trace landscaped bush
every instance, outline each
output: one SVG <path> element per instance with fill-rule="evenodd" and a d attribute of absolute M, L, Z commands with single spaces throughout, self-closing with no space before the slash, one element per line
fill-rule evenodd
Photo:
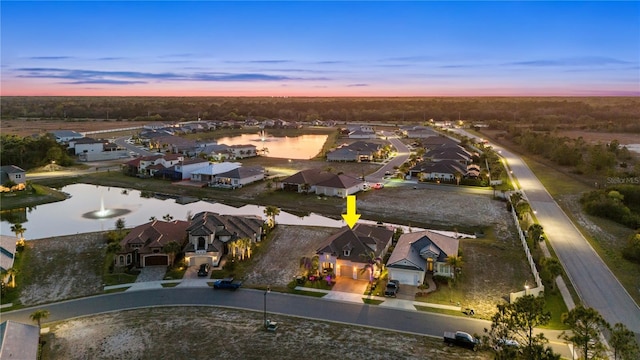
<path fill-rule="evenodd" d="M 627 204 L 631 204 L 623 191 L 619 191 L 610 189 L 592 191 L 582 195 L 580 201 L 585 211 L 591 215 L 606 218 L 624 225 L 631 228 L 636 229 L 640 227 L 640 214 L 631 211 Z M 628 190 L 624 187 L 628 194 L 630 199 L 636 199 L 636 192 Z M 631 206 L 636 206 L 635 204 Z"/>
<path fill-rule="evenodd" d="M 636 232 L 636 233 L 629 237 L 628 242 L 623 251 L 623 257 L 633 262 L 640 263 L 640 232 Z"/>

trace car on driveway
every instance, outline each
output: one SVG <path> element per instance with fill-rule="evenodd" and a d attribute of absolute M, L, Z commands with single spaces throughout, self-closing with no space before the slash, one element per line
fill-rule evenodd
<path fill-rule="evenodd" d="M 210 265 L 206 263 L 205 264 L 201 264 L 197 274 L 199 278 L 200 277 L 205 277 L 209 275 L 210 267 Z"/>

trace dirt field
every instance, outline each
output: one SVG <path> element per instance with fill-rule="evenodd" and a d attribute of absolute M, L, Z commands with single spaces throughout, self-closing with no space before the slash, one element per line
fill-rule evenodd
<path fill-rule="evenodd" d="M 104 261 L 106 244 L 102 232 L 26 241 L 28 252 L 20 278 L 31 279 L 21 291 L 20 301 L 24 305 L 31 305 L 96 294 L 102 292 L 102 268 Z"/>
<path fill-rule="evenodd" d="M 277 333 L 269 333 L 261 329 L 262 313 L 203 307 L 177 308 L 171 307 L 126 311 L 67 321 L 52 325 L 50 334 L 44 337 L 46 344 L 43 350 L 43 359 L 196 359 L 209 358 L 232 359 L 298 359 L 306 357 L 314 359 L 339 357 L 343 359 L 441 359 L 446 360 L 463 359 L 491 359 L 490 353 L 474 352 L 460 348 L 445 346 L 442 340 L 381 330 L 275 315 L 274 320 L 280 323 Z"/>
<path fill-rule="evenodd" d="M 5 134 L 11 134 L 23 136 L 29 136 L 35 134 L 40 134 L 55 130 L 70 130 L 86 132 L 91 131 L 117 129 L 138 126 L 142 126 L 146 123 L 140 122 L 117 121 L 113 120 L 83 120 L 71 121 L 49 120 L 27 120 L 3 119 L 0 125 L 0 133 Z"/>
<path fill-rule="evenodd" d="M 618 140 L 620 144 L 624 145 L 627 144 L 636 144 L 640 143 L 640 141 L 638 138 L 638 134 L 628 133 L 612 133 L 602 132 L 580 131 L 574 130 L 576 131 L 559 131 L 558 134 L 560 136 L 566 136 L 570 138 L 576 138 L 582 137 L 586 142 L 591 143 L 607 143 L 613 140 Z"/>
<path fill-rule="evenodd" d="M 252 266 L 253 270 L 248 273 L 245 282 L 248 286 L 263 285 L 280 286 L 284 287 L 298 274 L 300 270 L 299 266 L 300 258 L 304 256 L 310 257 L 314 256 L 320 242 L 327 237 L 337 231 L 337 229 L 331 228 L 290 226 L 278 225 L 275 231 L 275 235 L 272 241 L 266 244 L 267 248 L 265 252 Z"/>

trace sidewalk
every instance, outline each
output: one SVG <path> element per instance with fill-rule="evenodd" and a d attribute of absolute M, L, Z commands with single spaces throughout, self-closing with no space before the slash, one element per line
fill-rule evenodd
<path fill-rule="evenodd" d="M 308 288 L 297 286 L 295 290 L 324 293 L 328 294 L 321 299 L 334 300 L 362 304 L 364 303 L 363 299 L 382 301 L 382 302 L 379 306 L 384 307 L 401 309 L 414 311 L 418 311 L 415 306 L 421 306 L 454 311 L 461 311 L 461 307 L 440 304 L 430 303 L 377 296 L 369 296 L 361 294 L 326 290 L 312 288 Z"/>

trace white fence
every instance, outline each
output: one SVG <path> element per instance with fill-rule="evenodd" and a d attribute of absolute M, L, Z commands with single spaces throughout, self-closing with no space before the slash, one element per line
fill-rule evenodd
<path fill-rule="evenodd" d="M 527 289 L 526 290 L 513 293 L 510 293 L 510 302 L 513 302 L 520 297 L 527 295 L 532 295 L 537 296 L 545 290 L 540 277 L 526 240 L 526 235 L 520 226 L 518 218 L 513 205 L 511 209 L 512 216 L 516 225 L 521 242 L 523 247 L 537 286 L 535 288 Z"/>

